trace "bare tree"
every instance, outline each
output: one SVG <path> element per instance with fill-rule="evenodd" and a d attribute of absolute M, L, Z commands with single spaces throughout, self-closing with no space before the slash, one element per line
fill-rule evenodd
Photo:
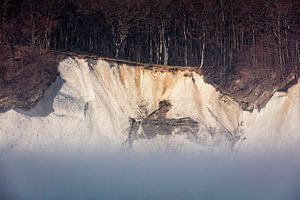
<path fill-rule="evenodd" d="M 139 20 L 143 17 L 139 15 L 139 7 L 137 7 L 137 3 L 131 0 L 103 0 L 99 6 L 104 15 L 106 21 L 111 27 L 111 29 L 114 41 L 115 47 L 115 57 L 118 58 L 120 53 L 124 50 L 125 45 L 129 30 L 136 25 L 137 25 L 138 20 Z"/>

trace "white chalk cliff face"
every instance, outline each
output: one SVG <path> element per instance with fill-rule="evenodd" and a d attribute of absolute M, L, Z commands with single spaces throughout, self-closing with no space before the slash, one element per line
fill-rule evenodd
<path fill-rule="evenodd" d="M 211 85 L 205 83 L 202 76 L 189 68 L 182 68 L 176 69 L 157 67 L 149 68 L 141 66 L 130 66 L 107 61 L 100 59 L 73 58 L 69 57 L 62 61 L 59 66 L 60 76 L 45 93 L 43 97 L 34 108 L 28 111 L 18 110 L 11 110 L 5 113 L 0 113 L 0 152 L 19 151 L 41 151 L 54 152 L 61 151 L 65 152 L 84 151 L 117 151 L 129 149 L 140 152 L 157 151 L 195 152 L 212 151 L 241 151 L 256 151 L 268 149 L 297 148 L 300 144 L 300 82 L 289 89 L 287 93 L 276 93 L 263 110 L 250 112 L 243 111 L 232 99 L 221 94 Z M 168 101 L 172 106 L 166 113 L 165 119 L 175 119 L 188 118 L 198 123 L 196 133 L 191 134 L 179 131 L 175 128 L 170 134 L 157 134 L 150 138 L 144 137 L 142 128 L 138 129 L 132 140 L 132 145 L 127 145 L 131 126 L 129 118 L 141 120 L 157 109 L 161 101 Z"/>

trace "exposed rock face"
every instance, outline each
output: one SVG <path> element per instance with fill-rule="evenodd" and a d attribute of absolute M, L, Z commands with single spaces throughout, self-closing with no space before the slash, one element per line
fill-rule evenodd
<path fill-rule="evenodd" d="M 177 134 L 181 135 L 188 134 L 195 136 L 195 138 L 199 130 L 199 123 L 196 121 L 190 118 L 169 119 L 166 117 L 168 112 L 172 106 L 169 102 L 164 100 L 159 102 L 159 108 L 144 118 L 140 119 L 136 119 L 130 118 L 130 127 L 128 135 L 128 141 L 131 147 L 134 140 L 142 138 L 152 139 L 158 135 L 173 135 Z M 138 134 L 140 126 L 142 131 Z"/>
<path fill-rule="evenodd" d="M 44 92 L 55 80 L 59 73 L 57 68 L 59 61 L 68 56 L 74 56 L 80 58 L 86 58 L 91 68 L 97 61 L 97 57 L 92 55 L 81 55 L 74 53 L 56 53 L 44 51 L 27 47 L 19 47 L 15 48 L 13 54 L 11 49 L 7 46 L 0 46 L 0 113 L 11 109 L 19 108 L 27 110 L 35 106 L 38 101 L 42 96 Z M 250 111 L 263 108 L 267 103 L 276 91 L 285 90 L 298 82 L 297 73 L 293 72 L 288 72 L 284 73 L 277 71 L 270 71 L 267 69 L 257 69 L 253 70 L 243 69 L 239 69 L 237 73 L 233 73 L 224 79 L 224 74 L 220 73 L 217 68 L 204 68 L 205 81 L 212 84 L 223 94 L 229 96 L 240 105 L 243 110 Z M 163 67 L 145 64 L 143 67 L 146 69 L 157 70 L 167 70 L 176 73 L 182 67 Z M 122 64 L 126 64 L 132 66 L 140 66 L 140 64 L 134 62 L 117 60 L 113 59 L 101 58 L 111 63 L 111 67 Z M 189 68 L 190 71 L 184 74 L 185 77 L 190 77 L 193 81 L 193 74 L 190 72 L 202 73 L 198 68 Z"/>
<path fill-rule="evenodd" d="M 34 149 L 51 151 L 66 150 L 96 150 L 121 149 L 127 141 L 131 147 L 138 151 L 158 150 L 167 146 L 180 151 L 203 151 L 215 149 L 224 151 L 241 150 L 251 151 L 257 149 L 268 147 L 273 148 L 300 145 L 300 124 L 298 123 L 300 114 L 300 84 L 293 85 L 287 92 L 275 92 L 265 107 L 260 110 L 256 109 L 251 112 L 244 111 L 236 101 L 217 91 L 215 87 L 205 82 L 203 75 L 196 68 L 184 67 L 143 66 L 136 63 L 103 59 L 94 57 L 70 54 L 59 62 L 58 69 L 60 75 L 45 92 L 43 96 L 34 107 L 26 111 L 17 109 L 8 111 L 0 114 L 0 151 L 15 150 L 30 150 Z M 2 95 L 2 105 L 8 105 L 16 109 L 15 104 L 9 104 Z"/>
<path fill-rule="evenodd" d="M 199 123 L 196 121 L 190 118 L 182 118 L 178 119 L 170 119 L 150 120 L 146 120 L 142 122 L 142 127 L 144 134 L 146 138 L 151 139 L 158 135 L 170 135 L 177 134 L 181 135 L 186 134 L 196 135 L 198 133 L 199 127 Z"/>

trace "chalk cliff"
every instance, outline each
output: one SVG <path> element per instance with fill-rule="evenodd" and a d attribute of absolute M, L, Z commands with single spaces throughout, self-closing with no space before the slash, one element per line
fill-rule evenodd
<path fill-rule="evenodd" d="M 43 96 L 33 108 L 26 110 L 15 108 L 0 114 L 0 152 L 12 151 L 39 150 L 54 152 L 59 151 L 88 151 L 92 150 L 107 151 L 116 151 L 130 149 L 143 152 L 160 150 L 182 152 L 223 151 L 256 151 L 260 150 L 299 147 L 300 143 L 300 83 L 294 85 L 286 92 L 276 92 L 268 102 L 265 107 L 259 110 L 255 109 L 251 112 L 245 111 L 231 98 L 218 92 L 215 87 L 205 82 L 202 73 L 194 68 L 186 67 L 146 66 L 99 58 L 79 56 L 67 56 L 59 62 L 58 69 L 59 75 L 49 88 L 45 90 Z"/>

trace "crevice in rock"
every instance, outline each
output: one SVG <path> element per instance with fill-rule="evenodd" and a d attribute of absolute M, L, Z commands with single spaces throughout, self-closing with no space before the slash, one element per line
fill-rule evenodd
<path fill-rule="evenodd" d="M 170 102 L 165 100 L 159 102 L 159 108 L 152 112 L 147 116 L 143 118 L 139 119 L 130 118 L 129 123 L 130 121 L 130 127 L 128 130 L 128 137 L 127 142 L 129 147 L 132 147 L 134 140 L 141 139 L 152 139 L 158 135 L 168 135 L 179 134 L 177 135 L 190 134 L 196 136 L 199 129 L 199 123 L 189 117 L 176 119 L 172 118 L 171 119 L 167 118 L 166 113 L 170 110 L 172 106 Z"/>

